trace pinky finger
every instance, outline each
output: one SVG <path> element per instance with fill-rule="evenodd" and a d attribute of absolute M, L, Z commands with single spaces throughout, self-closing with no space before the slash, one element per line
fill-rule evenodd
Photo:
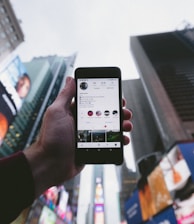
<path fill-rule="evenodd" d="M 124 135 L 123 136 L 123 143 L 124 145 L 128 145 L 130 142 L 130 138 L 128 136 Z"/>

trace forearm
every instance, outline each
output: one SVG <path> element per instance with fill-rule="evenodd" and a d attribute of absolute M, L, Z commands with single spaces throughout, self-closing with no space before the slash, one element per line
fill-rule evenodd
<path fill-rule="evenodd" d="M 15 154 L 6 158 L 0 159 L 0 175 L 1 179 L 0 190 L 1 199 L 0 208 L 1 213 L 0 218 L 0 223 L 9 223 L 17 217 L 23 209 L 31 205 L 34 199 L 34 181 L 32 175 L 31 170 L 27 161 L 22 151 Z"/>

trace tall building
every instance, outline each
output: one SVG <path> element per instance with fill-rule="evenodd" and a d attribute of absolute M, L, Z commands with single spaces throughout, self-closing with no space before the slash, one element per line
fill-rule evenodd
<path fill-rule="evenodd" d="M 0 62 L 6 58 L 18 45 L 24 41 L 24 35 L 21 29 L 20 24 L 14 12 L 11 4 L 9 0 L 1 0 L 0 3 Z"/>
<path fill-rule="evenodd" d="M 166 150 L 178 141 L 193 139 L 194 127 L 194 118 L 193 114 L 194 110 L 194 90 L 193 86 L 194 68 L 193 62 L 194 56 L 194 29 L 188 29 L 190 30 L 177 31 L 165 33 L 131 37 L 131 46 L 135 61 L 140 72 L 141 80 L 153 114 L 163 143 Z"/>
<path fill-rule="evenodd" d="M 189 204 L 193 199 L 194 186 L 193 165 L 194 158 L 193 154 L 194 140 L 194 67 L 193 63 L 194 59 L 194 28 L 187 29 L 170 32 L 137 36 L 130 37 L 131 49 L 139 72 L 140 78 L 135 80 L 128 80 L 123 82 L 123 92 L 134 115 L 133 120 L 134 127 L 131 133 L 132 143 L 137 166 L 140 174 L 136 190 L 126 203 L 125 212 L 128 223 L 172 223 L 185 222 L 192 223 L 193 214 L 193 210 Z M 187 210 L 189 212 L 183 213 Z"/>
<path fill-rule="evenodd" d="M 64 57 L 54 56 L 34 58 L 31 62 L 23 63 L 26 69 L 26 71 L 31 81 L 30 91 L 23 103 L 21 108 L 15 117 L 13 122 L 11 124 L 4 140 L 0 148 L 0 156 L 2 157 L 23 149 L 33 142 L 36 137 L 37 136 L 43 115 L 47 107 L 53 102 L 61 88 L 64 84 L 65 80 L 67 74 L 71 74 L 71 70 L 73 67 L 76 55 L 73 55 L 69 57 Z"/>
<path fill-rule="evenodd" d="M 141 159 L 149 155 L 152 155 L 164 151 L 164 148 L 155 120 L 147 97 L 141 81 L 140 79 L 136 79 L 132 80 L 123 80 L 123 89 L 124 95 L 127 100 L 129 106 L 133 112 L 132 122 L 134 127 L 131 133 L 132 139 L 132 143 L 134 150 L 134 155 L 137 165 Z"/>

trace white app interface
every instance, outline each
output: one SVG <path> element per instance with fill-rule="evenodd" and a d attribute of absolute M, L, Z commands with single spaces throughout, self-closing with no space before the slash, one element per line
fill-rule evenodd
<path fill-rule="evenodd" d="M 94 148 L 98 147 L 109 148 L 120 148 L 120 121 L 119 98 L 119 80 L 116 78 L 103 78 L 99 79 L 95 78 L 87 78 L 85 79 L 78 79 L 77 101 L 78 107 L 78 111 L 77 115 L 78 125 L 77 124 L 78 130 L 77 137 L 78 143 L 77 148 Z"/>

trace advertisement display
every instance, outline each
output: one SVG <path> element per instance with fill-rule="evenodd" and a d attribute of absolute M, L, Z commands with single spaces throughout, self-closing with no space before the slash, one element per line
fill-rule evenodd
<path fill-rule="evenodd" d="M 155 213 L 154 202 L 151 194 L 151 190 L 148 182 L 147 181 L 147 177 L 146 179 L 142 179 L 139 183 L 138 189 L 139 199 L 140 206 L 142 215 L 142 220 L 146 220 L 153 216 Z"/>
<path fill-rule="evenodd" d="M 178 170 L 180 173 L 181 179 L 175 193 L 175 201 L 174 205 L 177 222 L 179 224 L 190 223 L 194 223 L 194 153 L 193 155 L 194 149 L 194 143 L 193 142 L 189 142 L 185 143 L 177 144 L 176 149 L 179 153 L 177 154 L 181 154 L 181 162 L 182 160 L 185 162 L 178 166 Z"/>
<path fill-rule="evenodd" d="M 179 145 L 175 145 L 170 151 L 170 152 L 165 155 L 160 163 L 160 166 L 163 172 L 168 191 L 169 191 L 174 199 L 176 199 L 178 192 L 185 187 L 191 176 L 191 172 L 183 155 L 179 147 Z"/>
<path fill-rule="evenodd" d="M 176 218 L 175 216 L 173 207 L 168 207 L 168 208 L 161 212 L 157 215 L 151 218 L 149 221 L 145 222 L 145 224 L 157 224 L 155 223 L 160 224 L 175 224 L 177 223 Z"/>
<path fill-rule="evenodd" d="M 186 161 L 189 168 L 191 172 L 191 176 L 193 183 L 194 181 L 194 153 L 193 155 L 194 147 L 194 142 L 186 142 L 188 143 L 184 143 L 177 145 L 179 146 L 179 150 L 180 150 L 183 156 Z"/>
<path fill-rule="evenodd" d="M 174 145 L 169 152 L 165 154 L 159 163 L 152 171 L 148 176 L 140 179 L 138 183 L 138 189 L 126 203 L 126 218 L 129 223 L 137 224 L 144 223 L 159 223 L 163 224 L 174 223 L 182 224 L 189 223 L 194 223 L 194 152 L 194 142 L 186 142 Z M 142 220 L 139 219 L 140 215 L 141 213 Z"/>
<path fill-rule="evenodd" d="M 42 212 L 40 216 L 40 218 L 38 224 L 55 224 L 56 222 L 56 218 L 57 220 L 56 214 L 46 206 L 44 206 L 42 210 Z"/>
<path fill-rule="evenodd" d="M 133 194 L 131 198 L 126 202 L 125 207 L 125 213 L 127 221 L 127 223 L 139 224 L 142 223 L 141 206 L 140 208 L 139 197 L 139 193 L 137 189 Z"/>
<path fill-rule="evenodd" d="M 42 196 L 40 198 L 44 203 L 46 205 L 57 214 L 58 217 L 64 221 L 65 221 L 68 223 L 72 223 L 73 215 L 72 209 L 71 206 L 69 206 L 68 202 L 69 198 L 69 194 L 65 189 L 63 185 L 58 187 L 56 186 L 54 186 L 46 190 Z"/>
<path fill-rule="evenodd" d="M 29 77 L 23 64 L 18 56 L 17 56 L 11 60 L 0 72 L 0 144 L 2 144 L 2 142 L 8 130 L 9 126 L 12 122 L 14 118 L 22 106 L 24 100 L 28 94 L 30 90 L 31 86 L 31 82 Z"/>
<path fill-rule="evenodd" d="M 167 207 L 172 204 L 172 201 L 171 196 L 167 188 L 164 178 L 162 170 L 158 165 L 147 177 L 148 178 L 142 179 L 139 183 L 138 189 L 139 197 L 139 201 L 141 209 L 142 217 L 143 221 L 145 221 Z"/>
<path fill-rule="evenodd" d="M 157 166 L 151 173 L 148 177 L 148 181 L 151 193 L 154 209 L 154 215 L 158 213 L 173 203 L 170 193 L 167 188 L 162 170 L 160 166 Z"/>
<path fill-rule="evenodd" d="M 102 179 L 99 177 L 97 177 L 96 180 L 95 192 L 94 207 L 94 224 L 103 224 L 105 223 L 104 216 L 104 192 L 103 188 Z"/>

